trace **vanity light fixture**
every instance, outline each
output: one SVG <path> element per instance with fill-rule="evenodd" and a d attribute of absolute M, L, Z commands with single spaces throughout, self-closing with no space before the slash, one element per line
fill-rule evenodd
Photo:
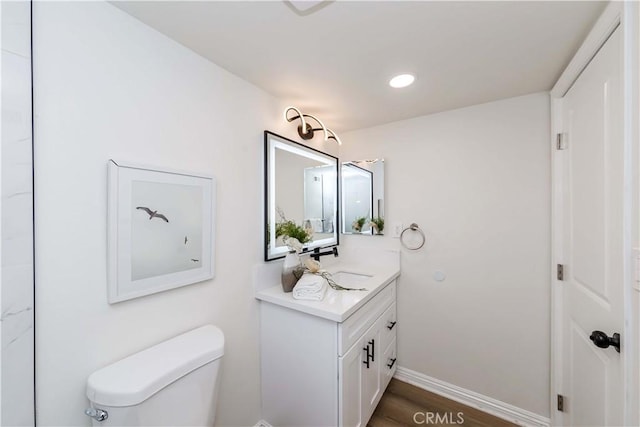
<path fill-rule="evenodd" d="M 297 127 L 299 136 L 304 140 L 311 140 L 314 136 L 314 132 L 322 130 L 324 135 L 324 141 L 328 141 L 328 139 L 334 139 L 340 146 L 342 143 L 338 136 L 330 129 L 325 126 L 319 119 L 314 116 L 307 114 L 303 114 L 300 110 L 292 106 L 288 106 L 284 112 L 284 117 L 286 121 L 291 122 L 300 118 L 301 124 Z M 319 127 L 313 127 L 305 118 L 311 119 L 317 123 Z M 296 115 L 289 117 L 289 111 L 293 111 Z"/>
<path fill-rule="evenodd" d="M 412 84 L 415 80 L 415 76 L 411 74 L 401 74 L 394 77 L 389 81 L 389 85 L 394 88 L 403 88 L 408 86 Z"/>

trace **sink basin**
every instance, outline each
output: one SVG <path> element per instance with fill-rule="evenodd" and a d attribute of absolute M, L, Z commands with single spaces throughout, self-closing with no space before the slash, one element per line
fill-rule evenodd
<path fill-rule="evenodd" d="M 338 284 L 347 287 L 353 287 L 359 285 L 373 276 L 369 275 L 344 271 L 339 271 L 332 274 L 332 279 Z"/>

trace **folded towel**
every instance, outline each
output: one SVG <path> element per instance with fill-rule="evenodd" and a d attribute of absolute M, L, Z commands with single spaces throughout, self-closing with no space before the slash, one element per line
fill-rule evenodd
<path fill-rule="evenodd" d="M 292 295 L 294 299 L 320 301 L 324 299 L 328 285 L 326 280 L 322 277 L 314 274 L 304 274 L 299 280 L 293 290 Z"/>
<path fill-rule="evenodd" d="M 326 280 L 322 276 L 312 273 L 306 272 L 299 280 L 296 285 L 299 290 L 303 290 L 315 292 L 321 291 Z"/>

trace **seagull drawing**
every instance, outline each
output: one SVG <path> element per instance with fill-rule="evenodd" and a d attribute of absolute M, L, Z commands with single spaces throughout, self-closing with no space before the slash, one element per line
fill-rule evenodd
<path fill-rule="evenodd" d="M 199 262 L 199 260 L 197 259 L 191 259 L 192 262 Z"/>
<path fill-rule="evenodd" d="M 149 220 L 153 219 L 154 218 L 158 218 L 163 220 L 168 223 L 169 221 L 163 214 L 159 214 L 157 213 L 158 211 L 157 210 L 153 211 L 150 209 L 146 207 L 136 207 L 136 209 L 141 210 L 143 210 L 149 214 Z"/>
<path fill-rule="evenodd" d="M 186 245 L 188 241 L 187 236 L 185 236 L 184 241 L 185 246 Z"/>

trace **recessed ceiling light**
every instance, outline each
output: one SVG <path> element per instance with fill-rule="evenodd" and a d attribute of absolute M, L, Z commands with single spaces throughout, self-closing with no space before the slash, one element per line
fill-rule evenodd
<path fill-rule="evenodd" d="M 394 88 L 401 88 L 406 87 L 412 84 L 415 80 L 415 76 L 411 74 L 401 74 L 394 77 L 389 81 L 389 85 Z"/>

